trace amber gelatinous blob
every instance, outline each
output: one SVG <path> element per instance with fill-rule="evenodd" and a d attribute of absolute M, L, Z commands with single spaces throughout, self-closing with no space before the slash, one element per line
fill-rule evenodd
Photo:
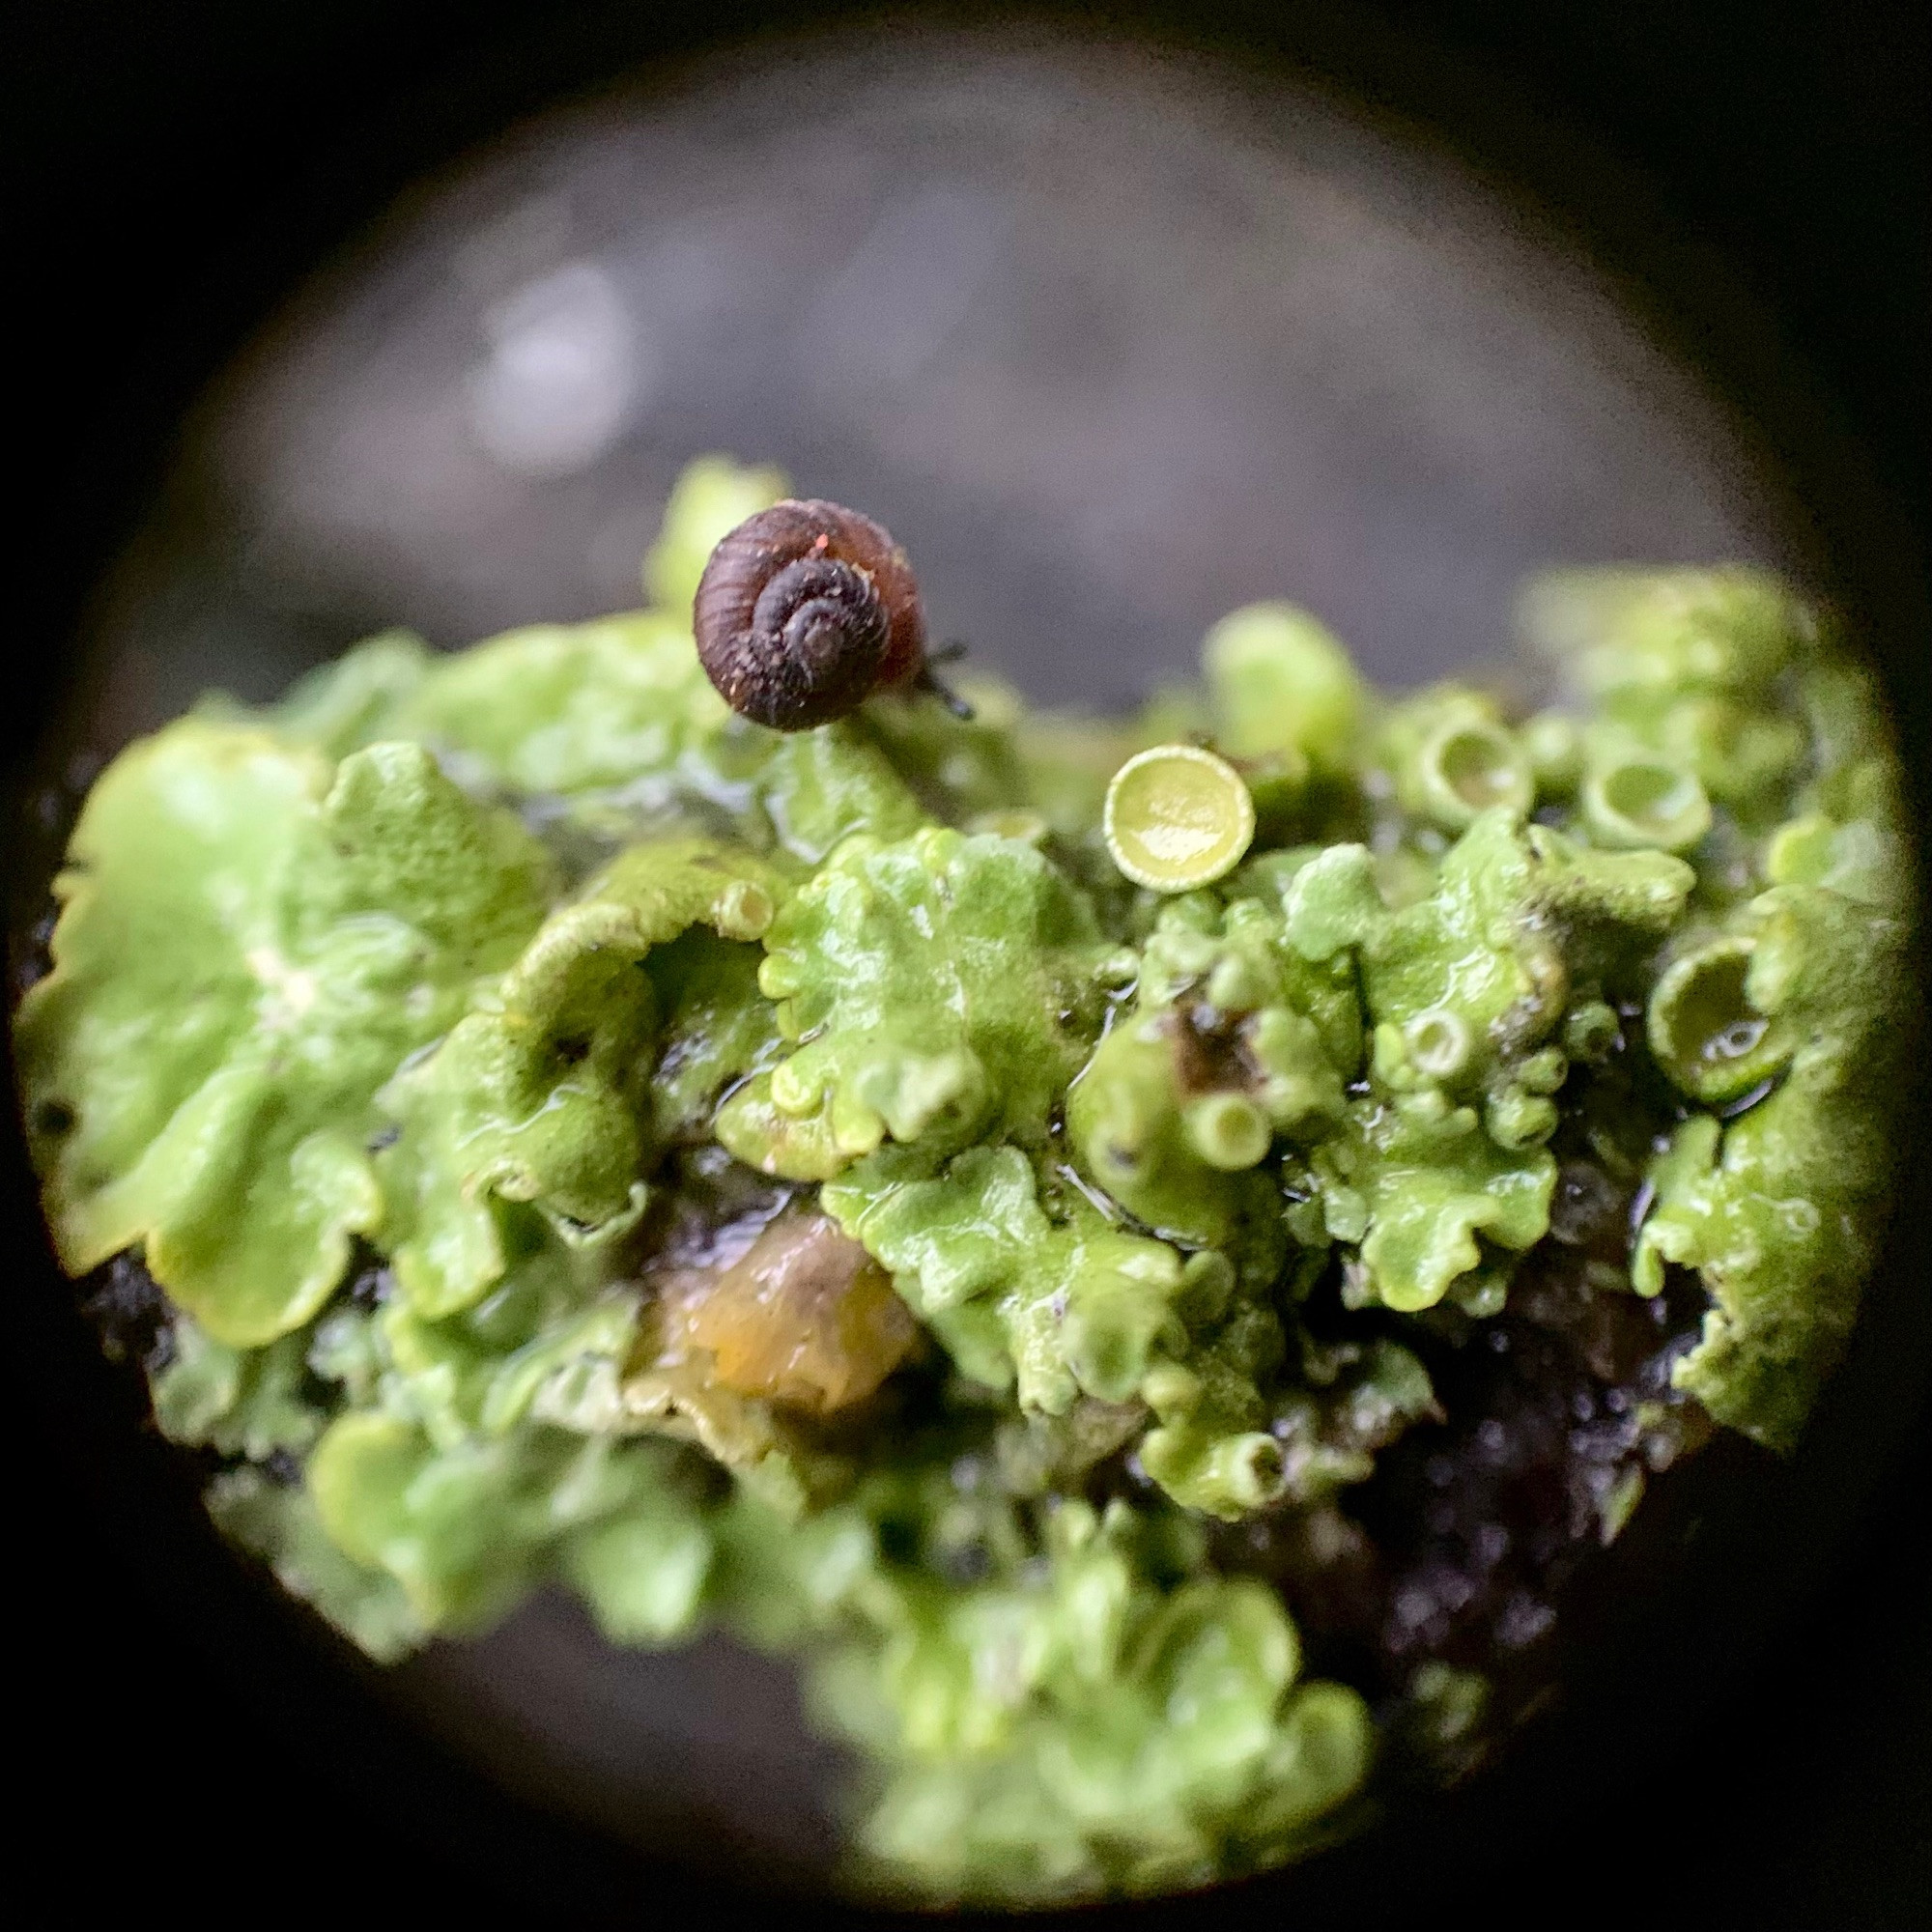
<path fill-rule="evenodd" d="M 917 1322 L 877 1263 L 823 1214 L 795 1212 L 782 1215 L 706 1292 L 684 1304 L 683 1326 L 690 1345 L 713 1353 L 716 1381 L 741 1394 L 764 1398 L 820 1414 L 848 1407 L 869 1397 L 907 1355 L 917 1336 Z"/>

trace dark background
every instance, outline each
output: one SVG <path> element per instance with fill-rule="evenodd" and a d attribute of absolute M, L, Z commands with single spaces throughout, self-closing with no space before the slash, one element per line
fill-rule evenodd
<path fill-rule="evenodd" d="M 1294 65 L 1426 123 L 1492 177 L 1521 182 L 1611 265 L 1638 277 L 1659 326 L 1741 407 L 1805 493 L 1840 591 L 1892 674 L 1915 772 L 1925 774 L 1928 231 L 1925 28 L 1905 11 L 1873 4 L 1740 6 L 1499 0 L 1493 5 L 1077 10 L 1082 24 L 1151 32 Z M 82 0 L 12 21 L 4 67 L 9 207 L 9 445 L 18 476 L 0 761 L 23 754 L 92 580 L 134 522 L 183 408 L 289 285 L 419 173 L 537 105 L 639 59 L 766 21 L 772 9 L 319 1 L 300 10 L 205 4 L 144 9 Z M 30 1200 L 8 1162 L 7 1478 L 14 1756 L 29 1788 L 4 1889 L 38 1918 L 88 1923 L 145 1901 L 301 1918 L 353 1912 L 625 1917 L 701 1907 L 560 1829 L 540 1832 L 426 1745 L 387 1727 L 375 1701 L 261 1609 L 210 1538 L 184 1537 L 157 1445 L 129 1456 L 133 1410 L 103 1407 L 90 1343 L 26 1278 L 40 1247 Z M 1615 1912 L 1658 1924 L 1918 1926 L 1932 1892 L 1932 1597 L 1920 1570 L 1932 1463 L 1921 1429 L 1874 1495 L 1846 1495 L 1848 1548 L 1824 1592 L 1788 1606 L 1766 1658 L 1687 1746 L 1676 1740 L 1578 1815 L 1527 1818 L 1422 1895 L 1446 1914 L 1459 1888 L 1496 1924 Z M 1435 1841 L 1422 1835 L 1379 1852 L 1380 1872 L 1343 1866 L 1309 1897 L 1329 1924 L 1370 1917 Z M 1922 1164 L 1913 1163 L 1895 1273 L 1904 1276 Z"/>

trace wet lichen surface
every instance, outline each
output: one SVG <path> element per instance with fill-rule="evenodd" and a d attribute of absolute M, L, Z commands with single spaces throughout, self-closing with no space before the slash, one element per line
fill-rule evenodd
<path fill-rule="evenodd" d="M 21 1103 L 57 1247 L 107 1353 L 141 1375 L 223 1531 L 376 1659 L 488 1631 L 536 1589 L 572 1591 L 612 1643 L 660 1648 L 713 1629 L 799 1662 L 811 1722 L 853 1751 L 847 1884 L 929 1898 L 1027 1904 L 1188 1887 L 1302 1856 L 1399 1791 L 1463 1778 L 1563 1690 L 1565 1616 L 1650 1490 L 1718 1432 L 1788 1454 L 1847 1337 L 1885 1187 L 1884 1125 L 1910 921 L 1893 763 L 1870 685 L 1821 621 L 1772 582 L 1742 572 L 1574 575 L 1533 587 L 1524 625 L 1555 666 L 1552 702 L 1527 717 L 1471 685 L 1380 698 L 1312 618 L 1276 605 L 1235 614 L 1208 639 L 1206 685 L 1117 724 L 1039 714 L 982 680 L 969 719 L 914 690 L 788 735 L 735 720 L 708 688 L 678 610 L 723 524 L 756 511 L 776 480 L 713 463 L 692 472 L 650 564 L 658 610 L 517 634 L 440 660 L 400 636 L 376 639 L 264 713 L 217 701 L 124 753 L 88 790 L 55 899 L 15 911 Z M 1171 813 L 1212 862 L 1170 878 L 1121 857 L 1118 772 L 1208 775 Z"/>

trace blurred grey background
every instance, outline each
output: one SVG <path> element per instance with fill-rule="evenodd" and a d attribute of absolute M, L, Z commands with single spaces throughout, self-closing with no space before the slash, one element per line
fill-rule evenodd
<path fill-rule="evenodd" d="M 1712 402 L 1650 342 L 1619 294 L 1521 211 L 1406 136 L 1333 101 L 1195 60 L 1067 39 L 925 35 L 784 43 L 656 76 L 530 124 L 422 187 L 298 295 L 186 424 L 175 474 L 96 609 L 80 734 L 103 751 L 172 714 L 211 682 L 261 698 L 358 635 L 401 621 L 448 647 L 525 620 L 582 616 L 636 601 L 639 558 L 678 468 L 709 449 L 782 464 L 801 492 L 847 500 L 890 524 L 920 570 L 932 626 L 1044 700 L 1111 706 L 1187 670 L 1201 632 L 1227 608 L 1263 596 L 1302 602 L 1338 629 L 1376 677 L 1398 684 L 1503 655 L 1517 580 L 1552 560 L 1781 558 L 1767 499 Z M 440 1647 L 386 1680 L 391 1691 L 533 1800 L 647 1838 L 699 1813 L 750 1857 L 821 1860 L 838 1760 L 800 1723 L 787 1673 L 717 1641 L 673 1659 L 611 1653 L 571 1605 L 546 1600 L 478 1645 Z"/>
<path fill-rule="evenodd" d="M 98 611 L 92 735 L 114 741 L 162 719 L 207 681 L 263 696 L 359 634 L 401 621 L 450 646 L 527 619 L 581 616 L 637 601 L 638 562 L 678 467 L 706 449 L 781 463 L 799 491 L 847 500 L 889 523 L 919 567 L 933 626 L 1046 700 L 1114 704 L 1186 668 L 1205 626 L 1238 602 L 1285 595 L 1330 621 L 1379 678 L 1403 682 L 1503 652 L 1512 585 L 1548 561 L 1776 556 L 1769 514 L 1714 405 L 1649 340 L 1617 293 L 1523 213 L 1405 135 L 1333 102 L 1190 57 L 1011 33 L 805 40 L 687 67 L 531 123 L 422 187 L 298 295 L 189 422 L 174 479 Z"/>

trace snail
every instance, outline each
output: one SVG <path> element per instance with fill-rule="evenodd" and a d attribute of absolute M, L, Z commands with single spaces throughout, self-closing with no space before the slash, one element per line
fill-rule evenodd
<path fill-rule="evenodd" d="M 694 630 L 699 658 L 712 682 L 735 712 L 780 731 L 803 731 L 847 715 L 876 692 L 929 692 L 960 717 L 972 712 L 933 675 L 933 661 L 957 651 L 927 654 L 924 619 L 916 581 L 904 553 L 883 526 L 859 512 L 827 500 L 787 498 L 747 519 L 719 541 L 706 563 L 694 601 Z"/>

